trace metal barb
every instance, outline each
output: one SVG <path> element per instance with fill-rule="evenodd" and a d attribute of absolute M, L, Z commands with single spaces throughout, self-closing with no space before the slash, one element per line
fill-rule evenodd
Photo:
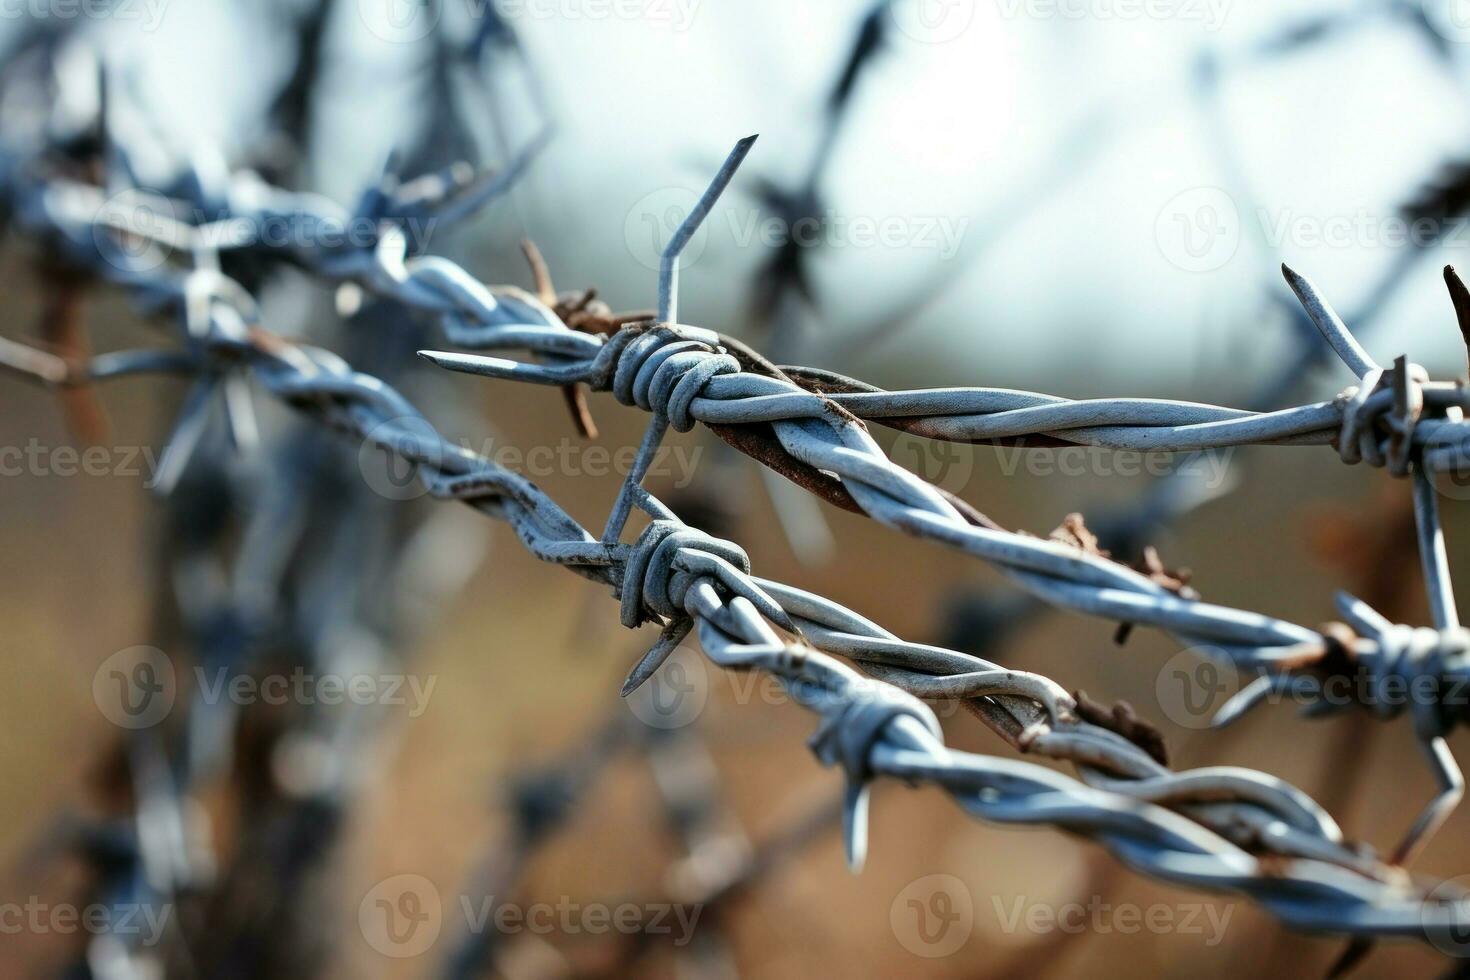
<path fill-rule="evenodd" d="M 1445 265 L 1443 271 L 1444 277 L 1451 299 L 1460 333 L 1467 349 L 1467 364 L 1470 364 L 1470 291 L 1452 265 Z"/>
<path fill-rule="evenodd" d="M 679 263 L 681 254 L 712 209 L 757 141 L 759 134 L 754 134 L 738 141 L 701 197 L 670 239 L 661 255 L 658 288 L 658 320 L 664 323 L 673 323 L 677 321 Z"/>
<path fill-rule="evenodd" d="M 1380 370 L 1379 366 L 1353 336 L 1341 319 L 1328 303 L 1311 280 L 1297 273 L 1284 263 L 1280 268 L 1288 284 L 1312 321 L 1332 348 L 1357 377 L 1362 378 L 1374 370 Z"/>

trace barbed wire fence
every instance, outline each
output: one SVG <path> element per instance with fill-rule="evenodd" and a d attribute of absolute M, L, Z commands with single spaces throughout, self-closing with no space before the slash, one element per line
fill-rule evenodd
<path fill-rule="evenodd" d="M 1434 893 L 1399 868 L 1446 816 L 1462 786 L 1444 737 L 1463 714 L 1468 645 L 1454 609 L 1432 475 L 1465 476 L 1464 385 L 1433 382 L 1403 359 L 1388 369 L 1373 363 L 1307 279 L 1287 274 L 1305 312 L 1360 383 L 1339 399 L 1263 413 L 1161 399 L 1074 400 L 990 388 L 887 392 L 821 369 L 777 367 L 731 339 L 677 322 L 678 253 L 728 183 L 753 142 L 743 140 L 664 257 L 657 318 L 598 334 L 573 330 L 551 305 L 517 288 L 490 289 L 444 258 L 415 254 L 405 228 L 410 218 L 460 219 L 508 185 L 525 160 L 495 180 L 464 181 L 452 172 L 405 184 L 389 178 L 348 214 L 235 173 L 221 200 L 206 199 L 203 179 L 118 207 L 116 193 L 132 192 L 125 146 L 109 146 L 109 190 L 57 171 L 52 148 L 6 151 L 2 179 L 17 225 L 100 278 L 128 288 L 153 312 L 177 317 L 180 348 L 60 357 L 7 341 L 0 349 L 7 368 L 69 392 L 101 380 L 161 371 L 199 378 L 201 401 L 249 382 L 309 418 L 382 446 L 415 463 L 433 496 L 460 500 L 509 523 L 532 554 L 615 589 L 625 626 L 662 623 L 664 635 L 628 678 L 631 691 L 692 631 L 717 665 L 774 672 L 823 722 L 813 743 L 821 759 L 847 772 L 846 839 L 850 861 L 860 865 L 865 844 L 866 784 L 877 775 L 943 785 L 969 813 L 1000 822 L 1049 824 L 1096 839 L 1131 867 L 1173 882 L 1243 893 L 1297 928 L 1354 935 L 1417 935 L 1446 942 L 1468 919 L 1460 892 Z M 640 485 L 663 434 L 700 423 L 760 462 L 839 506 L 978 556 L 1048 603 L 1123 623 L 1158 626 L 1259 676 L 1222 715 L 1227 721 L 1274 692 L 1316 701 L 1324 713 L 1345 707 L 1325 696 L 1325 680 L 1355 677 L 1356 703 L 1389 716 L 1407 707 L 1444 789 L 1385 862 L 1344 841 L 1333 820 L 1302 793 L 1261 773 L 1222 767 L 1178 773 L 1167 769 L 1154 734 L 1138 720 L 1100 722 L 1056 682 L 952 651 L 905 642 L 856 614 L 809 592 L 754 577 L 741 549 L 686 525 Z M 1397 626 L 1345 597 L 1341 624 L 1321 631 L 1201 601 L 1163 567 L 1140 572 L 1108 559 L 1077 520 L 1048 540 L 1006 531 L 967 504 L 892 464 L 866 433 L 870 421 L 930 439 L 1183 451 L 1256 444 L 1335 445 L 1346 462 L 1366 461 L 1413 480 L 1420 545 L 1434 610 L 1433 629 Z M 603 390 L 654 415 L 635 467 L 600 537 L 584 529 L 527 480 L 446 440 L 392 388 L 331 354 L 268 334 L 250 291 L 219 269 L 224 257 L 268 252 L 331 284 L 349 284 L 434 320 L 448 342 L 466 351 L 519 349 L 534 355 L 527 363 L 466 353 L 426 352 L 432 363 L 485 376 Z M 1016 749 L 1075 763 L 1079 779 L 1027 763 L 947 750 L 921 697 L 957 697 Z M 231 244 L 228 231 L 284 219 L 331 231 L 359 218 L 374 224 L 371 246 Z M 171 441 L 164 473 L 187 468 L 194 406 Z M 651 519 L 634 543 L 622 540 L 634 509 Z M 1466 309 L 1465 289 L 1449 277 L 1457 311 Z M 179 268 L 158 260 L 157 246 L 175 250 Z M 208 205 L 214 220 L 178 221 Z M 143 254 L 118 246 L 144 241 Z"/>

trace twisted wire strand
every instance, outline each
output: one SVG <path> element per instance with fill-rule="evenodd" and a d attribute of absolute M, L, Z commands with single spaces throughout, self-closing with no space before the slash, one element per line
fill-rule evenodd
<path fill-rule="evenodd" d="M 1126 623 L 1143 623 L 1164 628 L 1188 645 L 1204 647 L 1245 668 L 1284 669 L 1322 658 L 1332 645 L 1324 634 L 1280 619 L 1181 596 L 1138 571 L 1071 544 L 977 525 L 925 481 L 888 459 L 860 424 L 840 410 L 851 406 L 799 389 L 791 381 L 743 372 L 739 362 L 721 349 L 719 338 L 697 328 L 640 325 L 607 339 L 585 337 L 592 356 L 572 365 L 542 366 L 465 354 L 426 352 L 425 356 L 447 368 L 479 375 L 559 384 L 577 381 L 614 393 L 620 401 L 650 410 L 677 430 L 688 430 L 696 420 L 715 425 L 769 423 L 784 449 L 807 466 L 835 475 L 867 515 L 906 532 L 953 546 L 996 565 L 1027 590 L 1056 605 Z M 1450 682 L 1470 675 L 1470 660 L 1453 655 L 1442 660 Z M 1377 640 L 1365 635 L 1353 640 L 1354 655 L 1370 659 L 1378 653 Z M 503 342 L 492 327 L 477 343 L 488 347 Z"/>
<path fill-rule="evenodd" d="M 660 335 L 706 346 L 682 348 L 665 373 L 682 372 L 677 399 L 655 406 L 642 388 L 630 398 L 626 370 L 607 375 L 609 350 L 626 354 L 635 365 L 652 353 L 635 339 L 648 328 L 629 326 L 609 340 L 570 330 L 543 302 L 512 286 L 491 290 L 446 258 L 408 255 L 412 243 L 401 227 L 416 217 L 459 217 L 506 186 L 542 145 L 538 139 L 499 180 L 473 182 L 462 174 L 432 175 L 401 188 L 391 178 L 362 196 L 355 219 L 396 217 L 373 248 L 316 245 L 338 240 L 355 217 L 313 196 L 274 190 L 249 173 L 235 176 L 226 192 L 200 189 L 198 196 L 230 216 L 199 228 L 167 220 L 172 205 L 142 198 L 123 223 L 131 235 L 161 227 L 152 239 L 193 251 L 203 242 L 258 246 L 267 243 L 210 229 L 294 222 L 311 232 L 285 249 L 285 257 L 334 282 L 355 284 L 439 319 L 450 342 L 470 349 L 526 349 L 554 364 L 541 366 L 459 355 L 428 355 L 445 367 L 518 380 L 613 387 L 622 402 L 673 411 L 673 427 L 771 425 L 787 454 L 812 469 L 834 473 L 861 511 L 910 532 L 940 539 L 1016 572 L 1031 571 L 1058 581 L 1021 577 L 1020 582 L 1053 603 L 1127 622 L 1147 622 L 1172 630 L 1188 643 L 1214 646 L 1243 666 L 1268 666 L 1273 658 L 1299 659 L 1303 643 L 1324 649 L 1320 635 L 1265 618 L 1244 624 L 1206 604 L 1172 609 L 1156 584 L 1099 556 L 1082 557 L 1101 577 L 1067 575 L 1056 558 L 1013 535 L 997 543 L 965 529 L 955 541 L 952 532 L 964 526 L 935 490 L 892 462 L 847 419 L 836 439 L 813 424 L 834 408 L 931 437 L 971 441 L 1028 436 L 1125 449 L 1181 451 L 1251 444 L 1336 442 L 1346 459 L 1383 463 L 1373 422 L 1391 413 L 1392 395 L 1377 378 L 1336 400 L 1266 414 L 1156 398 L 1070 401 L 1036 393 L 976 388 L 885 392 L 828 372 L 787 368 L 784 378 L 751 375 L 719 349 L 718 337 L 682 327 Z M 110 215 L 96 188 L 42 177 L 12 161 L 3 172 L 32 176 L 12 189 L 22 219 L 96 262 L 98 214 Z M 1426 406 L 1458 416 L 1411 420 L 1407 436 L 1390 436 L 1397 473 L 1408 445 L 1419 446 L 1426 465 L 1439 472 L 1468 473 L 1463 386 L 1422 382 L 1417 368 L 1414 385 Z M 148 271 L 108 254 L 104 272 L 116 281 L 141 285 Z M 1345 328 L 1327 336 L 1339 350 L 1356 348 Z M 864 485 L 882 495 L 851 493 Z"/>
<path fill-rule="evenodd" d="M 687 618 L 713 662 L 731 669 L 766 669 L 786 683 L 795 700 L 823 715 L 815 746 L 823 761 L 842 765 L 849 775 L 848 846 L 854 864 L 864 855 L 866 784 L 874 775 L 940 784 L 977 817 L 1003 823 L 1047 823 L 1096 839 L 1139 871 L 1177 883 L 1244 893 L 1296 927 L 1372 935 L 1433 935 L 1470 920 L 1470 907 L 1428 896 L 1399 870 L 1378 863 L 1343 844 L 1337 827 L 1304 794 L 1265 774 L 1220 767 L 1174 775 L 1117 734 L 1075 720 L 1065 691 L 1040 676 L 1005 670 L 978 658 L 904 642 L 826 598 L 748 575 L 740 549 L 685 528 L 650 496 L 638 500 L 656 518 L 635 545 L 598 541 L 531 482 L 445 439 L 393 389 L 320 349 L 291 345 L 265 335 L 230 305 L 233 295 L 212 273 L 201 272 L 209 292 L 209 330 L 198 337 L 194 371 L 247 370 L 262 387 L 299 411 L 416 463 L 426 486 L 435 497 L 459 500 L 509 524 L 530 553 L 636 597 L 645 619 Z M 912 685 L 921 693 L 984 698 L 1010 712 L 1016 740 L 1029 750 L 1078 763 L 1085 783 L 1033 764 L 947 750 L 926 705 L 893 684 Z M 867 679 L 815 648 L 849 656 L 882 674 L 883 681 Z M 1247 852 L 1246 845 L 1293 857 L 1282 868 Z M 809 646 L 780 640 L 776 627 L 799 632 Z M 206 286 L 182 286 L 177 295 L 196 297 Z M 98 371 L 88 376 L 122 377 L 134 372 Z"/>
<path fill-rule="evenodd" d="M 256 307 L 245 288 L 209 266 L 220 251 L 188 225 L 165 227 L 201 267 L 184 275 L 104 246 L 137 234 L 137 212 L 88 214 L 76 187 L 12 153 L 0 162 L 20 222 L 115 282 L 132 287 L 152 307 L 181 313 L 185 350 L 120 352 L 78 366 L 33 353 L 9 365 L 55 385 L 163 370 L 199 377 L 197 402 L 243 372 L 292 406 L 333 427 L 388 449 L 418 465 L 431 494 L 463 501 L 508 524 L 531 553 L 613 587 L 625 600 L 625 619 L 664 621 L 665 636 L 649 657 L 658 658 L 678 631 L 696 629 L 706 653 L 722 667 L 770 670 L 824 720 L 814 745 L 822 759 L 849 774 L 848 849 L 856 864 L 865 845 L 866 782 L 875 774 L 942 784 L 970 813 L 995 821 L 1046 823 L 1095 838 L 1132 866 L 1166 880 L 1247 894 L 1293 926 L 1365 934 L 1437 935 L 1470 919 L 1459 893 L 1429 898 L 1403 874 L 1343 845 L 1337 827 L 1303 794 L 1263 774 L 1219 768 L 1175 775 L 1118 734 L 1075 721 L 1070 697 L 1052 682 L 948 651 L 906 644 L 828 600 L 751 577 L 742 551 L 687 529 L 653 497 L 630 482 L 623 515 L 608 526 L 619 533 L 633 505 L 655 518 L 637 545 L 622 544 L 614 533 L 595 538 L 527 480 L 447 441 L 393 389 L 324 351 L 286 344 L 259 329 Z M 1097 607 L 1225 638 L 1260 657 L 1310 645 L 1321 635 L 1264 617 L 1182 600 L 1136 572 L 1072 547 L 1010 534 L 970 519 L 940 492 L 888 461 L 844 407 L 773 376 L 753 374 L 708 331 L 657 325 L 624 329 L 608 340 L 570 331 L 541 303 L 515 290 L 493 292 L 444 259 L 407 256 L 408 241 L 384 202 L 422 199 L 369 194 L 360 210 L 388 225 L 375 247 L 312 256 L 322 274 L 365 286 L 411 308 L 441 316 L 450 340 L 470 346 L 530 349 L 548 363 L 499 367 L 479 373 L 539 371 L 550 384 L 585 380 L 656 413 L 653 446 L 664 423 L 689 428 L 717 403 L 800 393 L 802 411 L 768 419 L 785 452 L 815 471 L 835 474 L 861 509 L 894 526 L 950 541 L 1008 566 L 1023 583 Z M 948 751 L 926 706 L 894 685 L 968 699 L 1019 747 L 1077 763 L 1084 782 L 1031 764 Z M 867 679 L 814 648 L 848 655 L 892 683 Z M 187 463 L 187 425 L 199 410 L 188 408 L 168 455 Z M 458 182 L 444 181 L 432 207 L 442 205 Z M 1269 860 L 1248 854 L 1247 846 L 1291 857 Z M 777 626 L 810 645 L 782 641 Z M 737 425 L 759 420 L 736 410 Z"/>
<path fill-rule="evenodd" d="M 1179 638 L 1252 668 L 1298 666 L 1330 649 L 1322 634 L 1286 622 L 1181 597 L 1134 570 L 1067 545 L 980 525 L 931 486 L 887 459 L 846 408 L 885 418 L 893 411 L 914 412 L 918 402 L 972 398 L 977 391 L 886 393 L 829 394 L 806 391 L 787 378 L 752 374 L 721 347 L 721 337 L 698 328 L 633 325 L 605 339 L 569 330 L 542 302 L 514 288 L 491 290 L 448 259 L 408 255 L 410 240 L 401 230 L 403 213 L 430 214 L 469 182 L 462 177 L 412 181 L 413 193 L 399 192 L 391 181 L 366 193 L 356 213 L 362 217 L 397 215 L 372 249 L 302 248 L 297 242 L 288 257 L 337 282 L 357 282 L 378 295 L 440 318 L 447 337 L 463 347 L 531 349 L 553 364 L 541 366 L 458 355 L 428 355 L 441 365 L 556 384 L 584 381 L 668 419 L 676 430 L 687 430 L 698 420 L 715 426 L 770 423 L 786 452 L 813 470 L 835 474 L 860 510 L 905 531 L 942 540 L 997 564 L 1033 593 L 1052 603 L 1125 622 L 1151 623 L 1173 631 Z M 136 206 L 120 215 L 100 205 L 97 188 L 43 175 L 11 157 L 5 172 L 30 175 L 12 188 L 18 213 L 31 230 L 43 230 L 104 275 L 160 302 L 156 261 L 105 248 L 111 233 L 155 227 L 155 210 L 140 220 Z M 213 193 L 197 178 L 199 203 L 213 202 L 237 221 L 295 220 L 315 229 L 342 229 L 352 219 L 310 195 L 274 191 L 247 173 L 232 181 L 231 193 Z M 1206 406 L 1124 399 L 1122 410 L 1165 410 L 1174 423 L 1201 424 L 1199 416 L 1231 417 L 1252 425 L 1265 416 Z M 200 242 L 257 241 L 209 233 L 208 229 L 164 222 L 164 240 L 197 252 Z M 93 368 L 102 374 L 142 369 L 171 355 L 143 352 L 118 356 Z M 1377 384 L 1362 387 L 1373 395 L 1336 416 L 1340 428 L 1367 411 L 1382 415 L 1386 392 Z M 1433 658 L 1448 670 L 1446 688 L 1470 671 L 1466 657 Z M 1338 408 L 1325 404 L 1289 411 L 1318 425 Z M 1370 661 L 1378 651 L 1372 638 L 1359 638 L 1353 652 Z M 997 392 L 1004 404 L 1050 397 Z"/>
<path fill-rule="evenodd" d="M 971 397 L 976 391 L 877 393 L 878 399 L 806 391 L 787 378 L 753 374 L 722 347 L 720 336 L 695 328 L 634 324 L 606 339 L 569 330 L 540 300 L 513 288 L 492 291 L 449 260 L 431 256 L 408 257 L 409 239 L 393 221 L 372 250 L 298 249 L 292 254 L 316 271 L 340 282 L 358 281 L 377 295 L 440 318 L 447 337 L 463 347 L 528 348 L 554 363 L 539 366 L 463 355 L 427 354 L 432 360 L 457 370 L 558 384 L 582 381 L 615 394 L 619 401 L 648 409 L 682 432 L 701 420 L 712 425 L 770 424 L 785 451 L 813 470 L 834 474 L 860 510 L 892 526 L 956 546 L 999 566 L 1030 592 L 1054 604 L 1128 623 L 1145 622 L 1170 630 L 1183 641 L 1248 668 L 1286 669 L 1319 659 L 1332 647 L 1323 634 L 1287 622 L 1183 597 L 1132 569 L 1067 544 L 1007 532 L 989 522 L 983 527 L 936 489 L 888 459 L 848 411 L 854 408 L 871 415 L 916 409 L 912 401 Z M 120 226 L 131 235 L 143 223 L 132 210 L 124 223 L 96 201 L 97 189 L 62 179 L 47 180 L 12 159 L 6 170 L 32 176 L 12 189 L 30 229 L 43 229 L 113 281 L 132 286 L 157 304 L 162 301 L 154 264 L 119 262 L 133 255 L 103 248 Z M 308 195 L 274 192 L 245 175 L 234 198 L 275 202 L 256 206 L 255 215 L 295 216 L 314 227 L 342 228 L 349 219 Z M 184 367 L 177 354 L 125 352 L 92 365 L 97 377 L 158 367 Z M 428 214 L 466 181 L 412 182 L 423 189 L 403 197 Z M 1367 412 L 1382 416 L 1389 392 L 1377 381 L 1360 389 L 1371 394 L 1335 417 L 1340 428 Z M 1417 660 L 1444 669 L 1442 689 L 1456 688 L 1470 673 L 1470 657 L 1457 654 Z M 1125 399 L 1122 407 L 1228 415 L 1254 425 L 1252 412 Z M 359 215 L 402 214 L 407 208 L 390 206 L 393 195 L 378 188 L 364 195 Z M 196 228 L 164 224 L 172 241 L 186 243 L 220 239 Z M 1317 425 L 1337 411 L 1337 402 L 1289 410 Z M 1368 635 L 1354 640 L 1353 655 L 1369 663 L 1381 658 L 1379 644 Z M 634 686 L 658 667 L 656 659 L 629 679 Z M 1009 402 L 1047 397 L 1001 392 Z M 1445 731 L 1456 715 L 1447 711 L 1437 715 Z M 1251 692 L 1264 695 L 1283 688 L 1256 686 Z M 670 634 L 664 654 L 680 639 Z"/>

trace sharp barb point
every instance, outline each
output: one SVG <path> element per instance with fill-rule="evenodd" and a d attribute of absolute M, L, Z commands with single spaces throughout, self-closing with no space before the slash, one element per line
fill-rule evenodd
<path fill-rule="evenodd" d="M 1453 266 L 1446 264 L 1443 271 L 1446 284 L 1450 294 L 1458 326 L 1467 351 L 1467 368 L 1470 368 L 1470 291 Z"/>

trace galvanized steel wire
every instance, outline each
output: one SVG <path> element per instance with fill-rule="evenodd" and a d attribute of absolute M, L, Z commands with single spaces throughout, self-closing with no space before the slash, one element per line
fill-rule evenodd
<path fill-rule="evenodd" d="M 13 139 L 0 153 L 0 186 L 17 226 L 100 278 L 128 287 L 147 310 L 177 318 L 178 349 L 116 352 L 75 363 L 7 341 L 0 350 L 5 367 L 55 387 L 164 371 L 197 379 L 161 468 L 171 478 L 186 466 L 203 411 L 225 386 L 244 378 L 309 418 L 413 462 L 432 496 L 460 501 L 508 525 L 531 554 L 612 588 L 626 626 L 660 623 L 664 635 L 629 677 L 635 687 L 691 632 L 720 667 L 769 671 L 823 721 L 812 743 L 819 757 L 847 774 L 846 838 L 851 862 L 861 864 L 866 844 L 867 786 L 876 776 L 941 786 L 970 814 L 993 822 L 1048 825 L 1094 839 L 1131 867 L 1169 882 L 1247 895 L 1292 927 L 1325 932 L 1438 938 L 1470 924 L 1468 897 L 1452 888 L 1434 892 L 1345 840 L 1332 818 L 1301 791 L 1267 774 L 1227 766 L 1175 773 L 1127 735 L 1081 720 L 1075 699 L 1054 681 L 949 650 L 907 642 L 825 597 L 755 576 L 740 547 L 687 526 L 640 484 L 664 431 L 708 424 L 759 459 L 895 529 L 950 545 L 991 563 L 1048 602 L 1126 623 L 1157 624 L 1188 644 L 1212 647 L 1276 685 L 1340 653 L 1363 664 L 1373 677 L 1431 676 L 1445 688 L 1470 676 L 1470 653 L 1455 613 L 1429 472 L 1466 473 L 1465 389 L 1432 382 L 1403 362 L 1390 372 L 1371 362 L 1305 279 L 1291 279 L 1309 314 L 1361 381 L 1340 399 L 1265 414 L 1170 400 L 1113 399 L 1079 402 L 1033 393 L 977 388 L 887 393 L 825 371 L 773 367 L 717 333 L 673 322 L 678 249 L 671 247 L 661 276 L 660 321 L 625 326 L 608 337 L 572 331 L 547 304 L 520 289 L 487 287 L 447 259 L 413 253 L 411 220 L 458 221 L 508 186 L 533 157 L 535 145 L 495 178 L 472 180 L 457 169 L 406 183 L 388 176 L 349 212 L 321 199 L 276 189 L 246 171 L 215 184 L 198 171 L 149 195 L 135 185 L 123 135 L 110 131 L 106 189 L 63 174 L 47 141 L 27 147 Z M 890 461 L 862 422 L 896 424 L 924 436 L 972 441 L 1028 436 L 1117 448 L 1184 450 L 1228 445 L 1326 443 L 1415 478 L 1437 625 L 1416 630 L 1387 623 L 1359 603 L 1343 600 L 1347 637 L 1196 599 L 1082 546 L 1010 532 Z M 485 376 L 601 389 L 655 417 L 603 534 L 593 535 L 527 479 L 446 439 L 396 390 L 320 348 L 290 343 L 266 331 L 250 291 L 220 270 L 235 255 L 285 263 L 436 319 L 449 343 L 465 349 L 529 351 L 532 363 L 460 353 L 426 353 L 436 364 Z M 950 750 L 922 697 L 957 697 L 1017 749 L 1074 763 L 1078 778 L 1030 763 Z M 1451 770 L 1443 740 L 1463 705 L 1415 704 L 1415 730 Z M 303 230 L 283 244 L 263 240 L 249 231 L 276 221 Z M 711 206 L 752 142 L 743 140 L 705 199 Z M 173 251 L 177 264 L 117 247 L 141 240 Z M 345 241 L 342 230 L 367 221 L 377 233 L 369 248 Z M 622 540 L 634 508 L 651 519 L 635 543 Z M 1443 807 L 1415 829 L 1416 841 L 1443 819 Z"/>

